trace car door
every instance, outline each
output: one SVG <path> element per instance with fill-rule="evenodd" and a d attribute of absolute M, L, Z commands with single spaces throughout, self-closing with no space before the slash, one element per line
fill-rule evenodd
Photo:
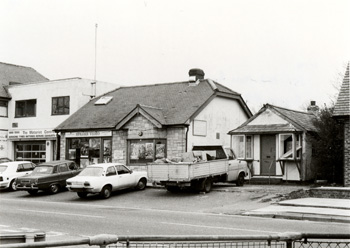
<path fill-rule="evenodd" d="M 58 165 L 59 181 L 60 185 L 64 186 L 66 185 L 66 181 L 67 179 L 72 177 L 72 172 L 69 170 L 68 165 L 67 163 L 63 163 Z"/>
<path fill-rule="evenodd" d="M 112 190 L 118 190 L 120 188 L 119 183 L 119 179 L 117 173 L 116 167 L 114 166 L 109 166 L 106 170 L 106 183 L 110 183 L 112 186 Z"/>
<path fill-rule="evenodd" d="M 227 154 L 229 160 L 228 171 L 228 176 L 227 181 L 233 181 L 237 179 L 239 170 L 240 168 L 240 162 L 235 158 L 235 154 L 233 153 L 232 149 L 228 148 L 225 148 L 225 150 Z"/>
<path fill-rule="evenodd" d="M 118 181 L 121 188 L 127 188 L 132 186 L 134 182 L 133 177 L 131 171 L 124 166 L 122 165 L 117 165 Z"/>

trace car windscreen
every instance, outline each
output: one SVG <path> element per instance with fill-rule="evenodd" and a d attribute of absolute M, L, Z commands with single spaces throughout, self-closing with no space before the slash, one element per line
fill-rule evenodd
<path fill-rule="evenodd" d="M 32 175 L 43 174 L 52 174 L 53 170 L 54 167 L 50 166 L 37 166 L 39 167 L 35 167 L 32 173 Z"/>
<path fill-rule="evenodd" d="M 84 169 L 83 169 L 79 175 L 80 176 L 93 176 L 95 177 L 102 176 L 103 172 L 103 168 L 97 167 L 88 167 Z"/>
<path fill-rule="evenodd" d="M 5 165 L 0 165 L 0 172 L 4 172 L 7 168 L 7 166 Z"/>

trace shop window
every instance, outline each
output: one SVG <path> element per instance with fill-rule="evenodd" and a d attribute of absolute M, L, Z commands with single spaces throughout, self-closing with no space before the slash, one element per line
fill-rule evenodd
<path fill-rule="evenodd" d="M 253 159 L 253 136 L 251 135 L 234 135 L 236 136 L 232 136 L 232 143 L 233 149 L 238 159 Z"/>
<path fill-rule="evenodd" d="M 8 117 L 8 102 L 6 101 L 0 100 L 0 117 Z"/>
<path fill-rule="evenodd" d="M 153 162 L 154 160 L 161 159 L 166 157 L 166 140 L 130 140 L 129 143 L 128 147 L 129 153 L 129 163 L 134 164 L 145 164 L 149 162 Z"/>
<path fill-rule="evenodd" d="M 32 100 L 16 101 L 15 108 L 15 117 L 35 117 L 36 115 L 36 99 L 30 99 Z"/>
<path fill-rule="evenodd" d="M 52 100 L 52 115 L 65 115 L 69 114 L 70 106 L 70 97 L 68 96 L 64 96 L 62 97 L 53 97 Z"/>
<path fill-rule="evenodd" d="M 112 139 L 103 139 L 99 137 L 97 138 L 76 138 L 68 139 L 67 152 L 67 158 L 75 161 L 82 167 L 86 167 L 87 165 L 101 163 L 111 162 Z"/>
<path fill-rule="evenodd" d="M 302 150 L 301 135 L 291 134 L 280 134 L 279 137 L 279 159 L 283 160 L 287 160 L 296 158 L 299 159 L 301 158 Z"/>

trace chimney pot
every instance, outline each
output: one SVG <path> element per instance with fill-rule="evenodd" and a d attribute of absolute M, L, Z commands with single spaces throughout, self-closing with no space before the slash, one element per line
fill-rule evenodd
<path fill-rule="evenodd" d="M 194 69 L 190 69 L 189 72 L 190 79 L 194 77 L 195 77 L 195 80 L 193 81 L 196 81 L 200 79 L 204 79 L 204 76 L 205 74 L 203 70 L 198 68 L 192 68 Z M 189 80 L 192 81 L 194 80 Z"/>

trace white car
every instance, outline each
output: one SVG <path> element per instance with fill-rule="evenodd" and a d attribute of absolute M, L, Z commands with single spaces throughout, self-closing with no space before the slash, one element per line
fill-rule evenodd
<path fill-rule="evenodd" d="M 9 162 L 1 163 L 0 166 L 0 188 L 3 189 L 9 188 L 12 190 L 16 190 L 15 181 L 16 178 L 19 177 L 26 175 L 31 174 L 36 165 L 33 163 L 29 161 L 16 161 L 14 162 Z"/>
<path fill-rule="evenodd" d="M 104 163 L 102 164 L 98 164 L 90 165 L 82 170 L 80 174 L 67 180 L 67 188 L 73 192 L 77 192 L 78 196 L 82 198 L 86 197 L 88 193 L 96 194 L 100 194 L 101 197 L 105 199 L 109 198 L 111 196 L 111 192 L 114 191 L 129 188 L 136 188 L 140 190 L 145 189 L 147 182 L 147 171 L 133 171 L 128 168 L 124 165 L 120 163 Z"/>

